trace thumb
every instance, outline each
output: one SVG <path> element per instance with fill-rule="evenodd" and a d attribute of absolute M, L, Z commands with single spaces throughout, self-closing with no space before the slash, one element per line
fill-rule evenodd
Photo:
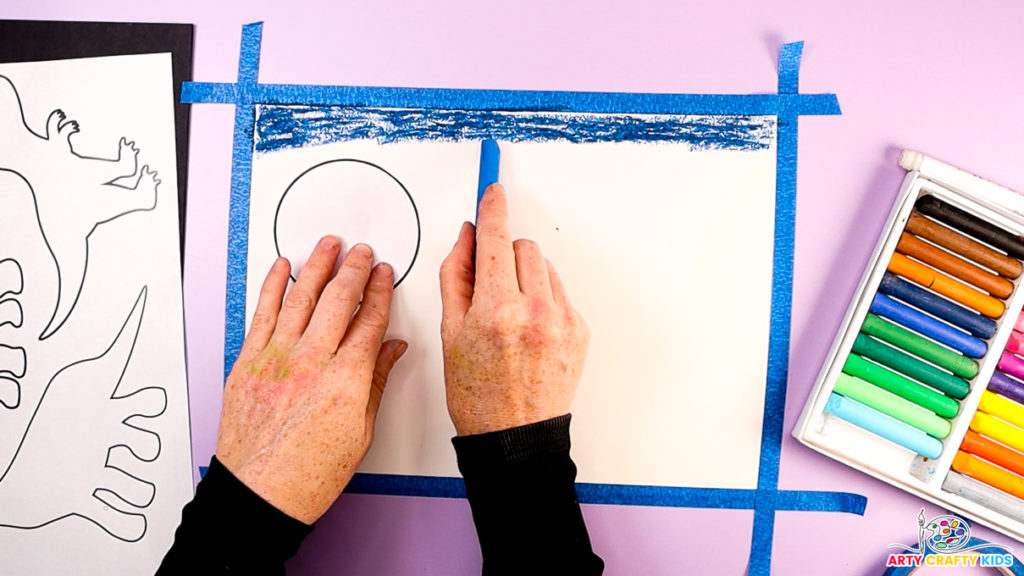
<path fill-rule="evenodd" d="M 384 389 L 391 371 L 396 362 L 404 355 L 408 348 L 408 344 L 401 340 L 390 340 L 383 344 L 377 357 L 373 373 L 369 397 L 366 412 L 366 421 L 368 437 L 372 432 L 377 413 L 379 409 Z"/>
<path fill-rule="evenodd" d="M 442 306 L 442 320 L 441 331 L 443 340 L 448 339 L 452 334 L 456 333 L 472 303 L 475 287 L 475 265 L 474 261 L 475 241 L 475 233 L 473 225 L 467 222 L 462 225 L 457 242 L 442 264 L 440 271 L 440 282 Z"/>

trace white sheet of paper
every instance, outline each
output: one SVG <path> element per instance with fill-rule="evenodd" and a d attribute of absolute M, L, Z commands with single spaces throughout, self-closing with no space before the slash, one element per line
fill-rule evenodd
<path fill-rule="evenodd" d="M 16 352 L 0 358 L 0 572 L 15 574 L 152 574 L 172 542 L 182 506 L 192 497 L 192 483 L 180 268 L 171 55 L 158 54 L 49 62 L 0 65 L 0 345 Z"/>
<path fill-rule="evenodd" d="M 576 307 L 591 327 L 591 346 L 573 411 L 573 454 L 581 482 L 688 487 L 756 488 L 766 373 L 773 246 L 776 154 L 774 143 L 760 151 L 696 150 L 685 144 L 609 143 L 501 143 L 500 179 L 509 192 L 512 236 L 535 239 L 560 273 Z M 361 472 L 438 476 L 459 476 L 449 438 L 455 434 L 446 411 L 439 332 L 441 310 L 437 269 L 455 241 L 461 222 L 474 219 L 480 143 L 416 142 L 381 144 L 368 140 L 352 141 L 255 154 L 251 196 L 247 312 L 250 319 L 262 280 L 276 256 L 274 215 L 282 195 L 299 175 L 312 167 L 370 162 L 393 177 L 414 201 L 419 218 L 420 252 L 396 292 L 389 335 L 410 341 L 410 349 L 392 374 L 377 422 L 374 443 Z M 415 230 L 380 204 L 382 195 L 402 199 L 385 177 L 379 187 L 339 178 L 313 193 L 320 196 L 276 231 L 277 236 L 300 239 L 295 249 L 303 260 L 321 235 L 336 234 L 345 246 L 385 236 L 386 253 L 405 254 L 392 245 L 407 245 Z M 405 259 L 392 264 L 401 271 Z"/>

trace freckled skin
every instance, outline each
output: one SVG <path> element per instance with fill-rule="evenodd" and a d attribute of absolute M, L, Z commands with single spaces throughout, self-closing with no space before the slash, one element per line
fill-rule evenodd
<path fill-rule="evenodd" d="M 557 273 L 532 241 L 510 241 L 505 191 L 497 184 L 488 189 L 481 204 L 476 235 L 471 224 L 464 225 L 457 242 L 443 264 L 440 274 L 443 306 L 442 335 L 448 411 L 459 435 L 479 434 L 537 422 L 568 413 L 577 388 L 590 335 L 584 322 L 571 305 Z"/>
<path fill-rule="evenodd" d="M 393 285 L 393 272 L 384 264 L 371 269 L 372 255 L 367 246 L 354 246 L 332 279 L 332 271 L 341 247 L 336 238 L 323 238 L 286 296 L 289 271 L 287 260 L 277 261 L 265 280 L 250 330 L 226 385 L 216 457 L 247 486 L 275 507 L 301 521 L 311 524 L 327 510 L 348 483 L 371 444 L 374 422 L 390 369 L 408 347 L 403 341 L 384 342 Z M 588 342 L 587 326 L 572 307 L 556 272 L 531 241 L 509 241 L 504 190 L 497 185 L 487 191 L 480 208 L 480 231 L 475 239 L 472 225 L 464 225 L 457 243 L 441 268 L 442 332 L 448 410 L 459 435 L 485 433 L 548 419 L 568 413 L 580 376 Z"/>
<path fill-rule="evenodd" d="M 329 237 L 321 240 L 288 295 L 284 295 L 290 272 L 286 260 L 279 260 L 270 271 L 262 289 L 254 321 L 226 385 L 216 456 L 242 482 L 278 509 L 301 521 L 311 523 L 321 516 L 341 493 L 365 455 L 372 440 L 374 422 L 388 374 L 407 346 L 403 341 L 381 342 L 387 327 L 394 272 L 385 264 L 372 268 L 372 254 L 366 246 L 356 246 L 349 252 L 337 274 L 330 277 L 341 246 L 336 239 Z"/>

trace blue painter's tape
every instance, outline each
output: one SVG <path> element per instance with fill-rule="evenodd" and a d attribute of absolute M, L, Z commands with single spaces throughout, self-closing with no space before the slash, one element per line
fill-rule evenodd
<path fill-rule="evenodd" d="M 758 490 L 645 486 L 577 483 L 578 498 L 581 503 L 725 509 L 754 509 L 758 498 L 762 496 Z M 838 492 L 778 491 L 778 510 L 821 511 L 863 514 L 867 499 L 860 495 Z"/>
<path fill-rule="evenodd" d="M 243 26 L 240 50 L 240 55 L 238 73 L 238 85 L 244 90 L 251 91 L 257 85 L 260 59 L 263 22 L 249 23 Z"/>
<path fill-rule="evenodd" d="M 236 84 L 218 83 L 206 83 L 184 82 L 182 86 L 181 99 L 181 103 L 210 103 L 233 104 L 238 100 L 237 92 L 235 88 Z"/>
<path fill-rule="evenodd" d="M 633 505 L 721 509 L 754 509 L 756 490 L 622 485 L 577 483 L 576 488 L 579 502 L 586 504 Z M 462 478 L 358 473 L 345 489 L 346 493 L 456 498 L 466 498 L 465 487 Z M 784 510 L 841 512 L 863 514 L 866 503 L 864 496 L 835 492 L 779 491 L 779 509 Z"/>
<path fill-rule="evenodd" d="M 611 142 L 667 142 L 687 144 L 694 150 L 764 150 L 775 142 L 775 116 L 718 116 L 593 114 L 557 112 L 508 112 L 498 111 L 328 107 L 263 105 L 259 109 L 259 120 L 256 130 L 255 151 L 259 153 L 361 139 L 371 139 L 381 143 L 412 141 L 457 141 L 493 138 L 508 142 L 564 141 L 574 143 Z"/>
<path fill-rule="evenodd" d="M 226 298 L 225 355 L 224 376 L 226 380 L 240 351 L 244 339 L 245 321 L 245 302 L 247 273 L 249 200 L 252 154 L 251 145 L 245 145 L 247 137 L 251 143 L 253 120 L 252 106 L 236 106 L 234 135 L 235 141 L 232 163 L 231 196 L 229 211 L 229 233 Z"/>
<path fill-rule="evenodd" d="M 421 476 L 404 476 L 385 474 L 356 473 L 344 491 L 351 494 L 371 494 L 450 498 L 466 498 L 464 481 L 460 478 Z"/>
<path fill-rule="evenodd" d="M 1010 556 L 1012 564 L 998 567 L 999 574 L 1018 576 L 1024 576 L 1024 564 L 1004 548 L 990 543 L 978 537 L 971 537 L 963 549 L 970 549 L 971 554 L 985 555 L 992 554 Z M 882 576 L 910 576 L 917 571 L 918 567 L 908 566 L 891 566 L 884 571 Z M 926 546 L 924 555 L 929 557 L 937 554 Z M 919 544 L 915 542 L 915 549 Z"/>
<path fill-rule="evenodd" d="M 778 477 L 788 372 L 795 235 L 798 111 L 788 107 L 779 112 L 776 172 L 776 209 L 766 394 L 763 416 L 760 458 L 748 576 L 769 576 L 774 529 L 775 512 L 778 508 Z M 802 42 L 784 45 L 780 51 L 779 70 L 779 93 L 797 96 Z"/>
<path fill-rule="evenodd" d="M 866 508 L 867 498 L 861 495 L 841 492 L 795 491 L 779 491 L 776 501 L 776 509 L 788 511 L 826 511 L 847 513 L 863 515 Z"/>
<path fill-rule="evenodd" d="M 776 115 L 785 112 L 800 115 L 835 115 L 841 113 L 835 94 L 779 94 L 743 95 L 666 94 L 438 89 L 287 85 L 259 84 L 244 91 L 247 100 L 263 104 L 330 106 L 341 106 L 363 108 L 415 108 L 450 110 L 542 111 L 552 112 L 710 115 L 741 116 Z M 185 84 L 183 103 L 226 103 L 224 84 L 190 82 Z"/>
<path fill-rule="evenodd" d="M 589 504 L 604 504 L 726 509 L 753 509 L 755 491 L 752 490 L 647 486 L 578 483 L 576 487 L 579 502 Z"/>
<path fill-rule="evenodd" d="M 236 93 L 231 189 L 231 198 L 229 212 L 229 240 L 227 270 L 224 378 L 225 382 L 237 358 L 244 340 L 245 320 L 245 305 L 248 251 L 249 200 L 251 187 L 252 145 L 254 134 L 254 106 L 249 97 L 257 84 L 262 32 L 262 23 L 248 24 L 243 27 Z"/>
<path fill-rule="evenodd" d="M 781 48 L 780 52 L 779 67 L 778 90 L 780 94 L 798 94 L 799 72 L 804 42 L 800 41 L 798 42 L 784 44 Z"/>
<path fill-rule="evenodd" d="M 203 478 L 204 478 L 210 468 L 207 466 L 199 466 L 198 468 L 201 480 Z"/>
<path fill-rule="evenodd" d="M 486 139 L 481 142 L 481 151 L 478 186 L 477 203 L 478 208 L 486 190 L 490 185 L 499 182 L 500 150 L 496 141 L 492 139 Z"/>

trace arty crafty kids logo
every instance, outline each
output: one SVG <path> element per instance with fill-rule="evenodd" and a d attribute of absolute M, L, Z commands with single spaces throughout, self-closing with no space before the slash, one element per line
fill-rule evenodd
<path fill-rule="evenodd" d="M 923 507 L 918 517 L 919 533 L 917 547 L 910 547 L 897 543 L 890 544 L 888 548 L 903 548 L 906 552 L 888 554 L 886 567 L 914 567 L 925 566 L 948 567 L 1008 567 L 1014 564 L 1012 549 L 1003 545 L 976 541 L 972 543 L 970 527 L 966 521 L 956 515 L 941 515 L 926 522 Z M 985 553 L 978 552 L 985 548 Z M 1001 548 L 1005 553 L 998 552 Z"/>

